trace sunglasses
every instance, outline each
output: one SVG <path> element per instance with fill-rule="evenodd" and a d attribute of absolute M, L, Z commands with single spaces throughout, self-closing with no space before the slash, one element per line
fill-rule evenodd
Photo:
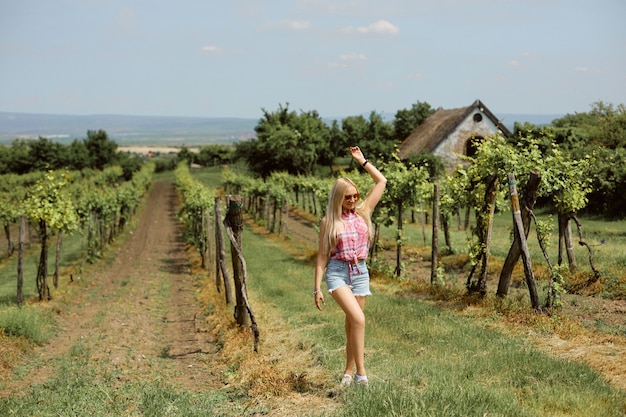
<path fill-rule="evenodd" d="M 354 199 L 355 200 L 359 200 L 360 196 L 360 194 L 358 193 L 350 195 L 345 195 L 344 198 L 347 201 Z"/>

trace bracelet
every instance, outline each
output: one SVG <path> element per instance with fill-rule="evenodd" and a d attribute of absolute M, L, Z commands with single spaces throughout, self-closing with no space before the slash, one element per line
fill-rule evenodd
<path fill-rule="evenodd" d="M 320 290 L 316 290 L 311 293 L 314 295 L 315 295 L 322 292 L 321 289 Z"/>
<path fill-rule="evenodd" d="M 362 165 L 362 167 L 365 167 L 366 165 L 369 161 L 367 158 Z"/>

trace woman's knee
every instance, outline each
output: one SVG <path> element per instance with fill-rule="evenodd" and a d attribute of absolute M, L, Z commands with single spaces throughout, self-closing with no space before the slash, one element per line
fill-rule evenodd
<path fill-rule="evenodd" d="M 351 314 L 349 318 L 350 326 L 352 329 L 359 328 L 364 328 L 365 326 L 365 316 L 363 312 L 364 311 L 356 311 Z"/>

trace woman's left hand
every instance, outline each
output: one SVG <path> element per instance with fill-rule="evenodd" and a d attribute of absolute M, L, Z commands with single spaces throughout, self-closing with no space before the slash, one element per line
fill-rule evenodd
<path fill-rule="evenodd" d="M 354 159 L 361 165 L 365 162 L 365 158 L 362 152 L 358 146 L 353 146 L 355 147 L 350 147 L 350 152 L 353 158 Z"/>
<path fill-rule="evenodd" d="M 318 310 L 322 311 L 322 305 L 325 304 L 324 296 L 323 295 L 322 291 L 318 291 L 314 293 L 315 300 L 315 304 Z"/>

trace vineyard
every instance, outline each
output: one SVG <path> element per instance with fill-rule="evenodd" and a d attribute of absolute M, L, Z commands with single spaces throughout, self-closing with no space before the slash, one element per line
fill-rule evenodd
<path fill-rule="evenodd" d="M 55 269 L 53 275 L 53 284 L 56 288 L 59 284 L 59 261 L 61 257 L 63 236 L 79 231 L 86 234 L 86 257 L 88 262 L 98 258 L 104 250 L 124 228 L 134 213 L 141 199 L 150 184 L 154 167 L 148 164 L 135 174 L 130 181 L 124 181 L 122 169 L 117 167 L 108 168 L 102 171 L 87 170 L 79 171 L 56 171 L 40 172 L 24 175 L 3 175 L 0 179 L 0 220 L 3 225 L 7 242 L 7 257 L 11 256 L 17 250 L 18 266 L 16 301 L 19 307 L 23 302 L 22 290 L 23 282 L 24 246 L 31 226 L 36 227 L 36 234 L 40 244 L 40 254 L 38 264 L 36 281 L 39 300 L 50 300 L 50 285 L 48 281 L 48 252 L 50 240 L 54 237 L 56 241 Z M 12 225 L 19 224 L 17 239 L 12 234 Z"/>
<path fill-rule="evenodd" d="M 606 263 L 600 272 L 594 248 L 608 242 L 595 234 L 607 236 L 606 231 L 588 232 L 575 213 L 587 204 L 587 195 L 590 191 L 588 175 L 591 159 L 573 160 L 566 157 L 555 148 L 548 158 L 532 138 L 515 148 L 506 144 L 503 138 L 495 137 L 481 146 L 471 165 L 439 180 L 432 180 L 427 166 L 409 167 L 399 161 L 378 164 L 388 179 L 388 186 L 379 208 L 374 213 L 376 236 L 371 255 L 375 263 L 377 248 L 393 246 L 396 252 L 395 265 L 374 263 L 382 270 L 392 269 L 396 278 L 404 278 L 403 246 L 410 244 L 404 224 L 421 222 L 423 239 L 413 239 L 412 245 L 432 246 L 431 283 L 433 287 L 445 286 L 448 266 L 438 260 L 438 255 L 465 255 L 470 267 L 465 285 L 468 292 L 483 296 L 487 294 L 486 282 L 489 271 L 494 217 L 503 218 L 508 213 L 509 225 L 505 226 L 506 236 L 495 237 L 503 241 L 512 237 L 499 274 L 497 295 L 504 298 L 508 294 L 513 272 L 520 259 L 524 260 L 526 285 L 530 291 L 531 308 L 549 313 L 562 307 L 561 295 L 569 291 L 589 294 L 601 289 L 608 298 L 623 299 L 626 289 L 622 275 L 624 258 L 602 259 Z M 247 203 L 246 209 L 256 222 L 264 224 L 271 233 L 288 235 L 287 214 L 295 207 L 317 224 L 322 216 L 333 179 L 273 172 L 265 180 L 227 170 L 223 174 L 224 186 L 228 193 L 245 195 Z M 537 292 L 530 254 L 540 265 L 541 275 L 546 277 L 546 291 L 540 296 Z M 370 185 L 368 176 L 355 171 L 336 173 L 356 179 L 360 189 L 367 190 Z M 521 229 L 516 229 L 511 218 L 511 207 L 517 205 Z M 452 229 L 463 231 L 465 242 L 451 242 Z M 621 245 L 620 231 L 612 231 L 611 244 Z M 444 245 L 434 247 L 432 236 L 437 237 L 441 229 Z M 510 184 L 515 184 L 517 202 L 512 202 L 510 194 Z M 537 200 L 550 209 L 533 210 Z M 382 239 L 381 230 L 393 230 L 393 235 Z M 556 256 L 549 249 L 558 245 Z M 526 242 L 532 229 L 534 239 Z M 520 242 L 520 236 L 524 237 L 524 249 Z M 433 199 L 435 188 L 438 198 Z"/>
<path fill-rule="evenodd" d="M 443 400 L 425 396 L 420 402 L 402 386 L 375 376 L 391 373 L 418 391 L 427 391 L 424 380 L 440 373 L 455 381 L 443 368 L 428 369 L 419 355 L 437 363 L 437 351 L 418 351 L 411 362 L 389 369 L 373 366 L 375 384 L 370 395 L 335 392 L 324 368 L 335 364 L 320 344 L 317 326 L 340 326 L 301 312 L 310 300 L 313 254 L 316 247 L 316 226 L 324 211 L 332 179 L 274 173 L 264 180 L 228 169 L 219 173 L 219 184 L 211 185 L 181 163 L 175 173 L 176 194 L 167 195 L 162 180 L 153 185 L 152 167 L 148 165 L 126 183 L 116 167 L 97 173 L 50 172 L 26 177 L 5 176 L 1 217 L 10 233 L 23 224 L 18 239 L 7 233 L 7 252 L 27 255 L 25 236 L 38 236 L 37 300 L 52 304 L 67 283 L 68 269 L 53 274 L 53 289 L 48 288 L 47 247 L 55 243 L 57 260 L 66 238 L 80 234 L 83 248 L 82 274 L 108 256 L 125 234 L 133 245 L 118 254 L 118 261 L 100 274 L 93 273 L 89 284 L 108 304 L 92 312 L 88 305 L 97 303 L 86 293 L 67 293 L 76 298 L 75 323 L 64 323 L 73 332 L 65 343 L 53 338 L 46 356 L 51 361 L 23 376 L 21 388 L 40 382 L 45 392 L 85 397 L 66 410 L 86 409 L 97 415 L 379 415 L 384 405 L 404 410 L 420 409 L 431 413 L 448 402 L 454 408 L 448 415 L 483 415 L 482 410 L 494 409 L 508 415 L 525 415 L 497 400 L 487 400 L 490 387 L 470 386 L 469 400 L 453 394 L 464 382 L 441 388 Z M 386 340 L 397 348 L 407 342 L 428 346 L 428 342 L 387 314 L 414 298 L 425 301 L 411 304 L 428 323 L 431 313 L 440 327 L 441 313 L 420 311 L 432 302 L 467 315 L 476 308 L 475 321 L 480 324 L 484 314 L 500 315 L 513 333 L 536 326 L 572 338 L 572 293 L 609 296 L 618 304 L 624 295 L 623 259 L 619 258 L 624 231 L 575 218 L 575 211 L 584 204 L 586 187 L 583 172 L 588 162 L 555 158 L 540 170 L 539 183 L 526 167 L 536 167 L 545 160 L 528 146 L 513 153 L 498 140 L 483 148 L 485 164 L 465 168 L 458 176 L 432 181 L 426 168 L 409 168 L 397 161 L 379 164 L 388 179 L 388 191 L 375 216 L 376 244 L 372 246 L 373 285 L 378 293 L 372 303 L 374 340 L 368 356 L 398 360 Z M 243 248 L 251 280 L 248 284 L 252 306 L 259 315 L 260 349 L 253 354 L 252 332 L 242 332 L 232 319 L 240 301 L 228 300 L 231 266 L 224 267 L 219 240 L 224 236 L 220 226 L 231 208 L 243 209 L 249 229 Z M 514 243 L 510 191 L 510 174 L 515 172 L 531 257 L 540 303 L 534 304 L 521 262 L 515 262 L 503 290 L 502 273 Z M 537 361 L 536 382 L 554 377 L 566 387 L 575 373 L 583 383 L 574 390 L 582 398 L 599 398 L 607 409 L 594 409 L 596 415 L 607 415 L 620 408 L 619 396 L 581 369 Z M 624 322 L 617 320 L 607 329 L 596 346 L 614 345 L 612 360 L 594 363 L 592 356 L 580 355 L 622 388 L 624 372 L 614 360 L 622 350 Z M 0 409 L 11 415 L 34 415 L 43 398 L 30 395 L 25 400 L 0 402 Z M 51 364 L 60 353 L 70 358 L 63 371 L 72 377 L 73 385 L 56 378 L 50 386 L 34 375 L 55 375 Z M 276 272 L 280 261 L 271 260 L 274 244 L 301 261 L 287 268 L 295 281 Z M 557 236 L 552 236 L 552 214 L 531 209 L 538 198 L 551 199 L 557 209 Z M 555 401 L 563 410 L 583 407 L 536 393 L 540 409 Z M 362 191 L 370 187 L 368 177 L 353 171 L 337 173 L 353 178 Z M 192 251 L 181 249 L 173 219 L 183 226 L 181 237 Z M 224 214 L 219 211 L 227 196 L 241 196 L 241 204 L 226 204 Z M 135 234 L 128 230 L 137 212 L 143 213 Z M 411 366 L 421 366 L 422 377 L 408 374 Z M 554 262 L 550 258 L 555 240 L 560 248 Z M 286 307 L 287 322 L 273 311 Z M 570 220 L 579 232 L 579 243 L 574 241 Z M 16 393 L 14 384 L 0 387 L 6 393 Z M 432 245 L 438 232 L 442 235 L 443 246 Z M 155 193 L 168 202 L 166 207 L 154 200 Z M 465 372 L 481 374 L 484 364 Z M 443 345 L 437 347 L 443 359 L 447 354 Z M 423 333 L 437 332 L 434 327 L 423 327 Z M 599 391 L 589 392 L 585 386 L 596 386 Z M 463 331 L 466 346 L 471 332 Z M 289 327 L 299 324 L 307 333 Z M 151 195 L 142 208 L 146 190 Z M 482 408 L 474 400 L 488 401 Z M 97 412 L 98 403 L 108 412 Z M 498 339 L 494 346 L 508 345 Z M 122 399 L 119 388 L 128 392 Z M 524 348 L 515 355 L 528 354 Z"/>

